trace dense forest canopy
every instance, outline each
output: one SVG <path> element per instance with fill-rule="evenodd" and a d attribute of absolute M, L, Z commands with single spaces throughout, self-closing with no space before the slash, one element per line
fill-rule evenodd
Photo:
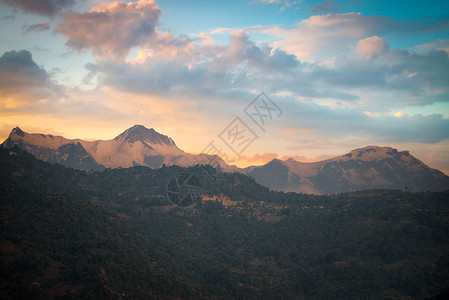
<path fill-rule="evenodd" d="M 145 167 L 122 169 L 107 169 L 102 172 L 85 172 L 43 162 L 17 148 L 0 150 L 0 299 L 40 299 L 53 298 L 78 299 L 286 299 L 444 299 L 449 290 L 449 193 L 411 193 L 406 191 L 376 190 L 322 196 L 270 191 L 245 175 L 220 173 L 212 169 L 199 166 L 189 168 L 165 167 L 156 170 Z M 187 207 L 174 206 L 166 197 L 169 180 L 179 173 L 191 174 L 201 182 L 202 199 Z"/>

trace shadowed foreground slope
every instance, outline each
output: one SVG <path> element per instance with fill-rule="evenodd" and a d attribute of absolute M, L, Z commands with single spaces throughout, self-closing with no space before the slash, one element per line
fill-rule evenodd
<path fill-rule="evenodd" d="M 153 169 L 141 167 L 89 173 L 43 162 L 16 148 L 12 150 L 0 149 L 1 210 L 0 255 L 0 297 L 7 299 L 21 298 L 32 299 L 59 297 L 78 299 L 145 299 L 149 298 L 216 299 L 273 299 L 277 298 L 300 299 L 426 299 L 448 291 L 449 261 L 449 193 L 415 193 L 387 190 L 375 190 L 329 196 L 318 196 L 270 191 L 244 175 L 220 173 L 208 176 L 201 167 L 187 169 L 176 167 Z M 195 174 L 204 185 L 204 199 L 211 199 L 185 209 L 170 206 L 164 195 L 166 181 L 179 171 Z"/>

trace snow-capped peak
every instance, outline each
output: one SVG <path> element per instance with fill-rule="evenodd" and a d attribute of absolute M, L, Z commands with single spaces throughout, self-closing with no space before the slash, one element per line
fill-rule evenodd
<path fill-rule="evenodd" d="M 172 146 L 176 147 L 174 141 L 170 137 L 161 134 L 154 130 L 153 128 L 149 129 L 141 125 L 134 125 L 134 126 L 126 130 L 118 136 L 113 139 L 120 142 L 136 143 L 135 142 L 139 141 L 147 143 L 147 144 L 156 145 Z"/>

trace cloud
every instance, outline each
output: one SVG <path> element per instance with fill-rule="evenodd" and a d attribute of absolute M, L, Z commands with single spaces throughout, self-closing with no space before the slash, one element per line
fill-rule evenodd
<path fill-rule="evenodd" d="M 313 13 L 327 11 L 336 10 L 336 8 L 334 5 L 334 0 L 328 0 L 314 6 L 311 11 Z"/>
<path fill-rule="evenodd" d="M 402 111 L 398 111 L 392 115 L 394 115 L 394 117 L 398 118 L 405 117 L 409 116 L 404 112 Z"/>
<path fill-rule="evenodd" d="M 439 40 L 432 42 L 419 45 L 415 46 L 415 49 L 420 52 L 423 51 L 427 52 L 433 49 L 439 50 L 443 50 L 449 53 L 449 39 L 444 39 L 446 40 Z"/>
<path fill-rule="evenodd" d="M 317 4 L 311 8 L 311 13 L 330 12 L 335 13 L 341 11 L 346 8 L 351 9 L 352 5 L 360 1 L 361 0 L 348 0 L 344 2 L 341 2 L 337 4 L 334 0 L 327 0 L 325 1 Z"/>
<path fill-rule="evenodd" d="M 236 31 L 230 37 L 228 45 L 210 44 L 205 45 L 199 40 L 194 40 L 187 37 L 183 40 L 173 37 L 161 39 L 169 42 L 157 44 L 162 46 L 139 50 L 137 57 L 131 58 L 126 62 L 102 61 L 87 65 L 91 78 L 98 76 L 101 84 L 134 93 L 170 93 L 178 94 L 186 93 L 206 96 L 222 95 L 232 91 L 248 95 L 249 91 L 262 90 L 270 94 L 288 94 L 291 99 L 304 100 L 332 106 L 340 106 L 350 103 L 360 108 L 361 112 L 366 111 L 375 114 L 405 105 L 424 105 L 436 102 L 447 102 L 449 91 L 449 59 L 446 51 L 436 50 L 421 54 L 395 49 L 389 49 L 388 43 L 379 36 L 371 36 L 358 40 L 348 52 L 337 57 L 332 65 L 323 65 L 318 62 L 301 62 L 294 56 L 281 49 L 264 44 L 258 45 L 243 31 Z"/>
<path fill-rule="evenodd" d="M 437 143 L 449 139 L 449 133 L 446 128 L 449 128 L 449 119 L 445 119 L 441 114 L 434 114 L 425 116 L 419 114 L 414 116 L 404 117 L 384 117 L 379 121 L 384 123 L 382 124 L 378 125 L 378 130 L 375 126 L 375 120 L 371 120 L 371 125 L 374 131 L 373 134 L 379 137 L 384 137 L 386 141 L 395 142 L 405 142 L 432 143 Z"/>
<path fill-rule="evenodd" d="M 89 72 L 88 78 L 91 79 L 96 76 L 101 79 L 101 84 L 136 93 L 160 93 L 218 95 L 222 95 L 233 90 L 246 90 L 252 88 L 252 79 L 283 74 L 289 70 L 294 70 L 299 63 L 294 55 L 290 55 L 279 49 L 274 49 L 266 45 L 259 46 L 252 42 L 244 32 L 237 32 L 231 36 L 229 46 L 195 43 L 187 37 L 183 43 L 179 38 L 174 39 L 175 43 L 158 43 L 156 47 L 138 51 L 137 57 L 129 59 L 125 62 L 101 61 L 86 66 Z"/>
<path fill-rule="evenodd" d="M 375 16 L 364 16 L 359 13 L 347 13 L 343 14 L 333 14 L 312 16 L 298 23 L 298 25 L 292 28 L 283 28 L 278 26 L 266 27 L 260 29 L 261 32 L 273 36 L 278 40 L 273 43 L 273 46 L 284 50 L 291 54 L 295 54 L 300 60 L 313 61 L 321 60 L 331 58 L 348 51 L 348 45 L 355 41 L 369 36 L 384 34 L 389 31 L 395 26 L 397 22 L 387 17 Z"/>
<path fill-rule="evenodd" d="M 429 115 L 413 114 L 419 107 L 438 102 L 435 107 L 446 107 L 449 100 L 449 64 L 447 40 L 436 41 L 405 50 L 394 48 L 395 35 L 429 34 L 438 31 L 446 32 L 448 22 L 440 19 L 407 21 L 353 13 L 312 16 L 290 27 L 270 26 L 255 26 L 248 28 L 221 28 L 206 32 L 180 36 L 158 30 L 161 13 L 154 1 L 145 0 L 125 2 L 94 0 L 100 6 L 86 11 L 67 11 L 56 18 L 57 25 L 55 31 L 63 36 L 72 50 L 93 52 L 96 62 L 85 65 L 91 80 L 98 79 L 98 85 L 91 91 L 64 88 L 53 81 L 52 71 L 37 64 L 28 51 L 10 51 L 0 56 L 0 122 L 13 124 L 20 120 L 29 124 L 39 124 L 45 119 L 49 125 L 40 126 L 72 127 L 74 133 L 81 127 L 92 138 L 103 136 L 91 132 L 111 125 L 124 127 L 137 122 L 147 122 L 178 134 L 190 152 L 199 151 L 227 125 L 231 119 L 240 114 L 258 91 L 263 90 L 283 109 L 284 115 L 273 126 L 273 135 L 256 141 L 265 144 L 263 148 L 252 148 L 260 153 L 240 158 L 238 164 L 262 164 L 280 156 L 283 160 L 292 155 L 299 161 L 315 160 L 330 149 L 339 153 L 369 144 L 389 145 L 399 143 L 433 144 L 449 141 L 448 119 L 439 114 Z M 48 22 L 24 27 L 24 31 L 35 32 L 53 27 Z M 327 1 L 317 8 L 333 11 L 346 3 Z M 262 2 L 276 9 L 294 1 L 267 0 Z M 70 1 L 46 2 L 64 4 L 53 13 L 45 14 L 53 16 L 70 7 Z M 287 137 L 276 134 L 285 127 L 300 129 Z M 310 158 L 310 149 L 326 149 L 312 153 L 315 159 Z M 17 1 L 14 7 L 20 9 L 22 1 Z M 229 36 L 229 42 L 223 42 L 223 36 Z M 271 43 L 258 42 L 259 37 Z"/>
<path fill-rule="evenodd" d="M 173 33 L 169 32 L 162 32 L 164 33 L 157 32 L 157 33 L 150 46 L 150 50 L 158 56 L 161 56 L 165 58 L 169 58 L 173 59 L 184 58 L 187 56 L 191 55 L 193 50 L 192 47 L 193 40 L 186 35 L 175 37 Z"/>
<path fill-rule="evenodd" d="M 0 105 L 4 108 L 13 108 L 24 103 L 36 102 L 38 100 L 54 98 L 63 94 L 63 88 L 52 82 L 47 72 L 35 63 L 30 52 L 26 50 L 14 51 L 5 52 L 0 58 L 0 94 L 1 98 Z"/>
<path fill-rule="evenodd" d="M 447 52 L 439 50 L 418 53 L 397 49 L 391 49 L 381 34 L 391 32 L 390 24 L 397 21 L 381 17 L 366 17 L 353 13 L 312 17 L 301 23 L 296 33 L 307 33 L 298 37 L 302 43 L 308 39 L 314 42 L 318 39 L 325 44 L 335 41 L 343 52 L 335 56 L 332 64 L 324 64 L 320 61 L 303 62 L 282 48 L 267 44 L 255 42 L 244 30 L 232 30 L 228 44 L 217 44 L 210 38 L 213 33 L 198 34 L 198 39 L 187 36 L 176 37 L 170 33 L 161 33 L 156 31 L 150 42 L 137 51 L 138 55 L 121 61 L 102 60 L 86 65 L 90 78 L 99 78 L 99 88 L 144 96 L 177 99 L 181 104 L 187 97 L 204 114 L 211 113 L 211 108 L 204 104 L 202 99 L 215 103 L 231 99 L 237 103 L 242 99 L 251 99 L 254 92 L 262 90 L 281 101 L 283 109 L 289 117 L 282 121 L 291 127 L 306 128 L 326 137 L 333 136 L 347 141 L 348 135 L 363 136 L 388 143 L 397 141 L 401 142 L 434 143 L 449 138 L 448 134 L 440 129 L 449 126 L 448 121 L 440 115 L 421 116 L 413 115 L 400 117 L 391 115 L 391 111 L 398 111 L 409 105 L 421 106 L 436 102 L 447 102 L 449 93 L 449 60 Z M 257 30 L 270 30 L 274 28 L 261 27 Z M 360 146 L 361 141 L 357 140 L 354 146 Z"/>
<path fill-rule="evenodd" d="M 50 24 L 47 22 L 43 23 L 42 23 L 26 26 L 25 28 L 25 32 L 27 33 L 34 32 L 45 31 L 50 29 Z"/>
<path fill-rule="evenodd" d="M 4 91 L 7 89 L 15 90 L 25 86 L 40 86 L 45 84 L 49 80 L 47 72 L 41 68 L 33 61 L 31 53 L 25 50 L 18 51 L 14 51 L 5 52 L 0 58 L 0 72 L 2 80 L 0 82 L 0 88 Z"/>
<path fill-rule="evenodd" d="M 152 0 L 141 0 L 136 2 L 114 2 L 108 5 L 93 8 L 88 12 L 80 13 L 69 11 L 63 14 L 61 18 L 61 23 L 56 27 L 55 32 L 62 34 L 67 40 L 66 45 L 75 50 L 79 51 L 85 49 L 90 49 L 97 56 L 109 58 L 125 58 L 133 47 L 149 45 L 156 35 L 156 29 L 161 13 L 156 3 Z"/>
<path fill-rule="evenodd" d="M 261 3 L 264 4 L 272 4 L 281 5 L 284 7 L 291 7 L 300 4 L 303 0 L 296 1 L 294 0 L 256 0 L 255 2 Z"/>
<path fill-rule="evenodd" d="M 221 56 L 221 58 L 214 61 L 215 66 L 221 65 L 221 68 L 232 65 L 247 63 L 250 68 L 253 67 L 267 71 L 273 70 L 276 71 L 290 69 L 296 67 L 299 63 L 294 55 L 288 54 L 284 51 L 279 49 L 273 48 L 265 44 L 259 47 L 252 42 L 244 31 L 239 31 L 232 34 L 230 38 L 230 43 L 227 51 Z"/>
<path fill-rule="evenodd" d="M 389 47 L 388 43 L 378 36 L 371 36 L 358 41 L 354 49 L 354 52 L 359 55 L 362 59 L 370 60 L 374 57 L 382 53 L 389 51 Z"/>
<path fill-rule="evenodd" d="M 373 142 L 392 143 L 437 143 L 449 139 L 449 119 L 446 119 L 440 114 L 423 115 L 419 114 L 400 117 L 388 114 L 368 115 L 362 112 L 357 107 L 347 108 L 331 108 L 311 103 L 297 102 L 289 102 L 284 99 L 277 99 L 273 97 L 276 102 L 287 112 L 282 123 L 289 128 L 302 128 L 310 131 L 310 133 L 299 133 L 296 135 L 302 139 L 297 140 L 298 147 L 312 148 L 304 144 L 304 137 L 326 137 L 333 140 L 343 140 L 349 137 L 362 137 L 366 140 Z M 311 139 L 311 143 L 318 144 L 319 141 Z M 292 135 L 287 138 L 293 141 L 296 139 Z M 334 144 L 334 142 L 325 141 L 323 144 Z M 294 149 L 304 149 L 302 148 L 291 148 Z"/>
<path fill-rule="evenodd" d="M 282 49 L 291 54 L 295 54 L 301 61 L 306 61 L 313 62 L 330 60 L 341 54 L 347 53 L 351 46 L 360 40 L 373 36 L 378 36 L 383 38 L 389 35 L 400 34 L 406 36 L 414 36 L 417 34 L 429 34 L 435 32 L 445 32 L 449 30 L 449 20 L 446 18 L 427 20 L 402 21 L 385 16 L 366 16 L 359 13 L 352 12 L 348 13 L 338 14 L 333 13 L 325 15 L 315 15 L 301 21 L 295 26 L 291 28 L 284 28 L 276 25 L 274 26 L 253 27 L 252 31 L 264 33 L 276 39 L 271 46 Z"/>
<path fill-rule="evenodd" d="M 27 13 L 29 13 L 47 16 L 53 16 L 58 13 L 67 8 L 71 7 L 75 2 L 75 0 L 0 0 L 1 2 L 14 8 L 19 9 Z"/>
<path fill-rule="evenodd" d="M 350 91 L 359 97 L 359 102 L 366 105 L 391 107 L 407 105 L 424 105 L 436 102 L 447 102 L 449 93 L 449 58 L 447 52 L 439 50 L 433 50 L 422 55 L 404 50 L 393 49 L 389 51 L 384 48 L 376 57 L 367 46 L 365 54 L 373 55 L 371 60 L 359 60 L 358 58 L 344 55 L 337 58 L 333 67 L 315 68 L 312 73 L 306 75 L 310 78 L 316 78 L 322 90 L 327 88 L 337 91 Z"/>
<path fill-rule="evenodd" d="M 437 52 L 419 54 L 397 49 L 390 50 L 388 43 L 380 35 L 390 33 L 405 25 L 388 17 L 366 16 L 356 13 L 313 16 L 300 22 L 296 27 L 289 29 L 272 26 L 250 28 L 251 32 L 262 32 L 281 39 L 271 44 L 256 44 L 244 30 L 232 29 L 228 45 L 215 44 L 210 34 L 200 33 L 194 39 L 186 35 L 176 37 L 170 32 L 159 32 L 156 27 L 161 13 L 153 0 L 141 0 L 133 3 L 118 2 L 93 9 L 85 13 L 66 12 L 63 16 L 63 20 L 56 30 L 67 38 L 67 44 L 76 50 L 89 49 L 101 59 L 86 66 L 89 72 L 87 79 L 97 78 L 102 85 L 133 93 L 168 94 L 182 94 L 215 96 L 230 93 L 247 94 L 251 91 L 262 89 L 271 94 L 288 93 L 296 99 L 312 98 L 308 101 L 336 106 L 347 102 L 358 103 L 364 110 L 376 114 L 378 109 L 388 103 L 389 107 L 409 103 L 420 105 L 447 100 L 449 67 L 447 56 Z M 332 63 L 323 63 L 322 57 L 332 54 Z M 134 46 L 137 50 L 137 57 L 126 57 Z M 117 31 L 110 28 L 122 28 Z"/>
<path fill-rule="evenodd" d="M 102 90 L 86 91 L 65 88 L 52 80 L 52 76 L 43 68 L 37 65 L 29 51 L 23 50 L 19 51 L 9 51 L 0 56 L 0 123 L 22 125 L 57 126 L 65 129 L 67 125 L 77 129 L 81 123 L 102 123 L 104 128 L 107 123 L 117 124 L 121 122 L 128 124 L 133 121 L 128 113 L 140 107 L 134 103 L 121 103 L 119 107 L 113 93 L 103 94 Z"/>

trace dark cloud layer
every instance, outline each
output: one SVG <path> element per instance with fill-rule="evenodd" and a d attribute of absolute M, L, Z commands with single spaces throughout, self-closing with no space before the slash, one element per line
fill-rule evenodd
<path fill-rule="evenodd" d="M 2 80 L 0 80 L 0 88 L 3 90 L 7 88 L 16 88 L 22 86 L 36 86 L 44 84 L 48 81 L 48 76 L 46 71 L 38 66 L 33 60 L 30 52 L 26 50 L 17 51 L 13 50 L 14 51 L 5 52 L 0 58 L 0 75 Z"/>
<path fill-rule="evenodd" d="M 62 93 L 63 91 L 62 87 L 57 85 L 51 81 L 47 72 L 35 63 L 30 52 L 26 50 L 17 51 L 13 50 L 4 53 L 0 58 L 0 95 L 5 97 L 10 96 L 21 96 L 15 101 L 29 102 L 36 101 L 40 99 L 46 99 L 51 98 Z"/>
<path fill-rule="evenodd" d="M 58 13 L 67 8 L 71 7 L 75 2 L 75 0 L 0 0 L 1 2 L 14 8 L 19 9 L 27 13 L 31 13 L 41 15 L 49 16 L 53 16 Z"/>

